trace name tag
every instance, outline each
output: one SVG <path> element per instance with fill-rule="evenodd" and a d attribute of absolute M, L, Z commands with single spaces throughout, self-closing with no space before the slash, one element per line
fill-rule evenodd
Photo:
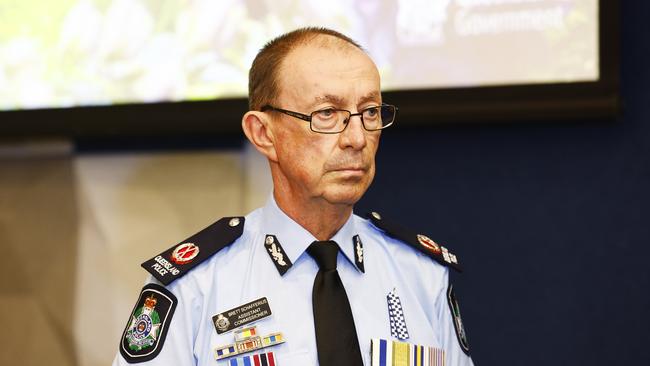
<path fill-rule="evenodd" d="M 258 299 L 237 307 L 215 315 L 212 319 L 216 330 L 218 334 L 222 334 L 231 330 L 259 320 L 267 317 L 272 314 L 268 301 L 266 297 L 263 297 Z"/>

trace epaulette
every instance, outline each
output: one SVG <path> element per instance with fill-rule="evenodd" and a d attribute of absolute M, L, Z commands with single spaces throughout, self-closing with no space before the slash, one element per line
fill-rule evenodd
<path fill-rule="evenodd" d="M 160 254 L 145 262 L 141 266 L 155 277 L 159 281 L 166 286 L 186 274 L 196 266 L 229 245 L 242 235 L 245 220 L 244 217 L 224 217 L 197 233 L 185 240 L 173 246 Z"/>
<path fill-rule="evenodd" d="M 462 269 L 456 256 L 445 247 L 438 244 L 425 235 L 415 233 L 396 223 L 386 220 L 379 213 L 372 211 L 365 216 L 378 228 L 382 230 L 387 234 L 392 237 L 408 244 L 417 250 L 432 258 L 441 264 L 452 268 L 462 273 Z"/>

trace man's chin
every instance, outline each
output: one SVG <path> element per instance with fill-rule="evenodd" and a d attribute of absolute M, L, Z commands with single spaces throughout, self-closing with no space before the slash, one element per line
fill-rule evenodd
<path fill-rule="evenodd" d="M 351 206 L 355 204 L 359 201 L 367 189 L 367 185 L 363 185 L 358 183 L 356 184 L 337 184 L 336 187 L 332 187 L 325 192 L 323 196 L 326 201 L 331 204 L 344 205 L 349 205 Z"/>

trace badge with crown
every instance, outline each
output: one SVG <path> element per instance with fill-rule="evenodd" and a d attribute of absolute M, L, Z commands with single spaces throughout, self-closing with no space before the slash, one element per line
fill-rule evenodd
<path fill-rule="evenodd" d="M 157 301 L 153 294 L 146 298 L 142 307 L 136 309 L 132 316 L 131 322 L 127 331 L 126 336 L 130 349 L 137 351 L 150 347 L 155 343 L 158 337 L 161 323 L 159 315 L 155 308 Z"/>
<path fill-rule="evenodd" d="M 156 357 L 161 351 L 177 302 L 176 296 L 164 287 L 154 283 L 150 283 L 144 286 L 130 314 L 125 326 L 120 347 L 120 353 L 128 363 L 136 363 L 150 360 Z"/>

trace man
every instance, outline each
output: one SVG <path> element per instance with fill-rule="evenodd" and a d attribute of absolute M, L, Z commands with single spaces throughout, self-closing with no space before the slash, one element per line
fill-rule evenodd
<path fill-rule="evenodd" d="M 352 214 L 353 206 L 369 187 L 375 173 L 374 159 L 381 131 L 392 124 L 398 109 L 382 102 L 379 73 L 373 62 L 357 44 L 340 33 L 320 28 L 305 28 L 280 36 L 266 45 L 257 56 L 250 71 L 249 88 L 250 111 L 243 116 L 242 125 L 247 138 L 269 161 L 275 190 L 265 206 L 244 217 L 225 218 L 142 264 L 154 276 L 143 289 L 127 323 L 114 365 L 143 362 L 153 365 L 426 365 L 472 365 L 455 295 L 448 279 L 448 267 L 459 269 L 457 257 L 424 235 L 412 233 L 374 213 L 366 220 Z"/>

